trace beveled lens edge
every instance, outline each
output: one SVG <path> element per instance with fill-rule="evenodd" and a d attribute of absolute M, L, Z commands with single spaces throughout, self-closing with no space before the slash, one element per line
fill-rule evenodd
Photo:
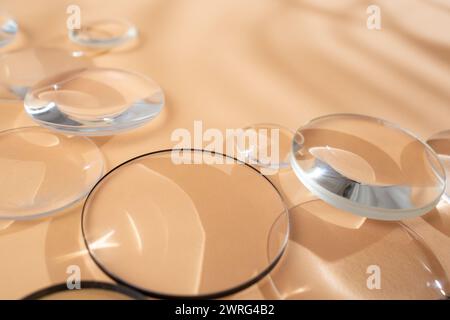
<path fill-rule="evenodd" d="M 307 128 L 315 123 L 316 121 L 341 117 L 348 118 L 359 118 L 378 122 L 402 133 L 407 135 L 420 142 L 430 154 L 434 156 L 443 175 L 436 173 L 439 179 L 442 180 L 443 186 L 439 196 L 428 205 L 415 209 L 389 209 L 365 206 L 335 194 L 311 180 L 306 178 L 306 174 L 296 161 L 294 153 L 296 142 L 294 137 L 291 150 L 290 159 L 291 166 L 297 177 L 306 188 L 319 198 L 331 205 L 336 207 L 341 210 L 348 211 L 359 216 L 385 221 L 396 221 L 407 218 L 417 217 L 429 212 L 437 205 L 444 194 L 447 178 L 445 169 L 438 155 L 424 140 L 420 138 L 413 132 L 403 128 L 396 124 L 380 118 L 360 114 L 350 113 L 337 113 L 317 117 L 309 121 L 304 125 L 297 129 L 295 135 L 299 134 L 304 142 L 304 137 L 299 131 Z"/>
<path fill-rule="evenodd" d="M 441 162 L 443 167 L 446 168 L 446 167 L 443 163 L 449 159 L 450 159 L 449 155 L 442 154 L 437 151 L 435 151 L 433 147 L 429 144 L 434 140 L 438 140 L 442 139 L 449 140 L 450 142 L 450 130 L 445 130 L 437 132 L 429 137 L 426 141 L 427 144 L 437 154 L 439 159 Z M 445 190 L 443 196 L 442 195 L 443 200 L 450 204 L 450 190 Z M 446 174 L 447 184 L 449 180 L 450 179 L 449 172 L 448 170 L 444 169 Z"/>
<path fill-rule="evenodd" d="M 28 89 L 27 92 L 22 100 L 7 100 L 10 101 L 23 101 L 25 112 L 28 117 L 34 122 L 50 130 L 71 135 L 84 136 L 108 136 L 119 133 L 138 128 L 156 118 L 163 110 L 165 106 L 165 93 L 161 86 L 152 78 L 144 74 L 134 71 L 125 69 L 91 66 L 66 71 L 61 73 L 55 74 L 49 77 L 52 78 L 59 76 L 58 75 L 78 73 L 94 69 L 98 71 L 111 71 L 129 74 L 135 77 L 143 79 L 150 84 L 155 86 L 161 97 L 161 111 L 154 116 L 123 123 L 121 126 L 116 125 L 102 126 L 95 126 L 93 125 L 81 127 L 77 127 L 73 125 L 62 124 L 58 124 L 50 122 L 42 121 L 32 117 L 26 110 L 31 107 L 27 103 L 29 94 L 34 88 L 47 80 L 47 78 L 42 79 Z M 128 109 L 116 116 L 123 114 L 129 110 L 129 107 Z"/>
<path fill-rule="evenodd" d="M 98 181 L 88 194 L 83 206 L 81 216 L 81 230 L 84 243 L 91 258 L 97 266 L 101 270 L 108 276 L 119 284 L 129 287 L 147 296 L 162 299 L 183 299 L 187 300 L 210 299 L 216 299 L 228 296 L 239 292 L 250 287 L 258 282 L 270 273 L 280 260 L 285 252 L 289 240 L 290 230 L 290 218 L 289 211 L 283 198 L 280 192 L 273 183 L 256 168 L 236 158 L 217 152 L 207 150 L 191 148 L 177 148 L 173 149 L 163 149 L 139 155 L 124 162 L 113 168 Z M 253 170 L 269 183 L 278 195 L 284 208 L 284 214 L 287 220 L 286 232 L 283 243 L 278 253 L 271 262 L 269 261 L 268 266 L 255 276 L 237 286 L 217 292 L 198 295 L 174 295 L 143 289 L 131 284 L 112 273 L 98 261 L 91 249 L 87 240 L 84 225 L 85 219 L 86 207 L 91 196 L 97 188 L 107 177 L 118 169 L 138 159 L 162 153 L 172 152 L 173 151 L 182 151 L 208 153 L 212 155 L 217 155 L 232 159 L 241 165 L 244 165 Z M 274 224 L 278 219 L 276 217 Z"/>
<path fill-rule="evenodd" d="M 97 150 L 102 162 L 102 166 L 100 175 L 90 187 L 85 189 L 88 190 L 84 192 L 78 197 L 69 203 L 62 207 L 50 210 L 43 213 L 17 217 L 18 216 L 8 216 L 0 215 L 0 221 L 4 220 L 19 221 L 26 221 L 44 218 L 57 213 L 65 210 L 73 206 L 88 195 L 92 189 L 103 176 L 105 172 L 105 159 L 103 154 L 98 147 L 92 140 L 87 137 L 81 136 L 77 136 L 77 138 L 82 138 L 93 146 Z M 49 130 L 40 126 L 25 126 L 27 127 L 22 127 L 7 129 L 0 132 L 0 136 L 6 133 L 13 131 L 17 131 L 27 129 L 34 129 Z M 51 133 L 65 135 L 71 135 L 69 134 L 61 133 L 61 132 L 50 131 Z"/>
<path fill-rule="evenodd" d="M 5 40 L 0 40 L 0 48 L 5 48 L 13 42 L 16 38 L 20 30 L 20 27 L 16 19 L 8 14 L 0 12 L 0 15 L 3 15 L 6 19 L 9 22 L 14 24 L 16 29 L 14 33 L 12 34 L 5 33 L 9 35 L 9 38 L 3 39 Z"/>
<path fill-rule="evenodd" d="M 146 300 L 146 297 L 140 293 L 128 287 L 112 283 L 96 281 L 80 281 L 81 289 L 68 289 L 67 283 L 61 283 L 46 287 L 28 295 L 20 300 L 39 300 L 53 294 L 60 293 L 68 291 L 81 291 L 85 289 L 98 289 L 112 292 L 122 294 L 136 300 Z"/>

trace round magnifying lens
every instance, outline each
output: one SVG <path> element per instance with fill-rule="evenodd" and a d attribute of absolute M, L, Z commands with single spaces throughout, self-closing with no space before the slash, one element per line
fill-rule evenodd
<path fill-rule="evenodd" d="M 4 47 L 12 42 L 15 38 L 17 34 L 19 29 L 18 25 L 14 19 L 8 15 L 4 13 L 0 12 L 0 48 Z"/>
<path fill-rule="evenodd" d="M 360 115 L 338 114 L 317 118 L 299 129 L 294 137 L 291 164 L 297 176 L 310 191 L 323 200 L 336 207 L 358 215 L 381 220 L 399 220 L 424 214 L 430 211 L 438 202 L 445 188 L 445 173 L 437 156 L 430 147 L 408 132 L 383 120 Z"/>
<path fill-rule="evenodd" d="M 59 49 L 35 48 L 31 48 L 4 54 L 0 56 L 0 85 L 8 90 L 19 99 L 23 99 L 29 88 L 36 83 L 41 80 L 59 73 L 74 69 L 86 68 L 92 65 L 91 61 L 85 57 L 75 57 L 69 52 Z"/>
<path fill-rule="evenodd" d="M 120 46 L 132 40 L 137 38 L 138 34 L 137 28 L 128 21 L 115 19 L 104 19 L 106 20 L 101 20 L 83 23 L 79 29 L 73 29 L 69 30 L 69 36 L 70 40 L 79 45 L 88 47 L 101 48 L 112 48 Z"/>
<path fill-rule="evenodd" d="M 86 281 L 80 282 L 80 289 L 69 289 L 66 283 L 59 284 L 42 289 L 25 297 L 24 300 L 142 300 L 146 298 L 139 293 L 129 288 L 122 286 L 104 282 Z"/>
<path fill-rule="evenodd" d="M 446 201 L 450 203 L 450 143 L 450 130 L 444 131 L 436 134 L 431 137 L 427 140 L 428 145 L 436 152 L 443 165 L 446 172 L 447 177 L 446 190 L 443 196 Z"/>
<path fill-rule="evenodd" d="M 0 186 L 2 191 L 0 195 L 0 219 L 15 220 L 24 220 L 42 217 L 58 211 L 73 204 L 85 196 L 101 177 L 103 173 L 104 164 L 103 157 L 96 145 L 87 138 L 59 134 L 40 127 L 26 127 L 0 132 Z"/>
<path fill-rule="evenodd" d="M 282 255 L 287 241 L 288 231 L 288 216 L 283 200 L 270 181 L 252 167 L 225 155 L 199 150 L 175 149 L 155 152 L 132 159 L 109 172 L 95 187 L 88 197 L 82 213 L 82 230 L 86 245 L 92 258 L 103 271 L 118 282 L 132 287 L 148 295 L 165 298 L 216 298 L 237 292 L 255 283 L 270 271 Z M 277 237 L 269 237 L 278 218 Z"/>
<path fill-rule="evenodd" d="M 69 71 L 43 80 L 31 88 L 25 98 L 25 110 L 32 119 L 41 125 L 52 129 L 72 134 L 89 135 L 109 135 L 126 130 L 132 129 L 142 125 L 154 118 L 160 113 L 164 105 L 164 96 L 160 87 L 151 79 L 143 75 L 118 69 L 96 68 L 88 68 Z"/>
<path fill-rule="evenodd" d="M 242 133 L 236 137 L 237 141 L 235 142 L 238 158 L 246 162 L 263 168 L 278 170 L 276 169 L 281 169 L 290 168 L 289 157 L 294 133 L 288 129 L 274 124 L 255 124 L 244 128 Z"/>
<path fill-rule="evenodd" d="M 279 299 L 432 299 L 445 299 L 450 293 L 450 285 L 444 269 L 432 251 L 416 233 L 400 222 L 391 222 L 366 219 L 358 223 L 350 224 L 353 214 L 339 210 L 320 200 L 314 200 L 299 205 L 290 210 L 290 219 L 291 227 L 290 238 L 285 254 L 269 277 L 268 281 L 261 289 L 266 298 Z"/>

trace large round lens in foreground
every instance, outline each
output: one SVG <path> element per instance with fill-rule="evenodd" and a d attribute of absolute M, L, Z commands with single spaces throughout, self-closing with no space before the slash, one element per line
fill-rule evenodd
<path fill-rule="evenodd" d="M 85 196 L 102 176 L 104 168 L 103 156 L 95 144 L 85 137 L 69 136 L 56 133 L 40 127 L 28 127 L 8 130 L 0 132 L 0 186 L 2 191 L 0 195 L 0 219 L 17 220 L 23 220 L 37 218 L 56 212 L 73 204 Z"/>
<path fill-rule="evenodd" d="M 281 256 L 287 241 L 288 231 L 288 215 L 283 201 L 274 186 L 254 168 L 227 156 L 199 150 L 167 150 L 144 155 L 124 163 L 110 172 L 98 183 L 89 196 L 83 209 L 82 228 L 86 244 L 92 257 L 102 270 L 118 282 L 131 286 L 147 294 L 159 297 L 218 297 L 233 293 L 251 285 L 268 273 Z M 272 225 L 279 220 L 275 231 Z"/>
<path fill-rule="evenodd" d="M 345 114 L 338 114 L 315 119 L 298 130 L 294 138 L 291 164 L 297 176 L 310 191 L 323 200 L 336 207 L 366 217 L 382 220 L 398 220 L 427 213 L 437 204 L 445 188 L 445 173 L 437 156 L 430 147 L 411 134 L 383 120 L 365 116 Z"/>

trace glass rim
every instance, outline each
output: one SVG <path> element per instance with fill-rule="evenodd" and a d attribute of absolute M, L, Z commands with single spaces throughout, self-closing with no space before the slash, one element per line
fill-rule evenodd
<path fill-rule="evenodd" d="M 60 283 L 45 287 L 34 292 L 22 298 L 22 300 L 39 300 L 50 295 L 62 292 L 71 291 L 82 291 L 86 289 L 96 289 L 108 291 L 125 295 L 136 300 L 145 300 L 146 297 L 134 290 L 128 287 L 112 283 L 100 281 L 80 281 L 81 289 L 68 289 L 67 283 Z"/>
<path fill-rule="evenodd" d="M 306 177 L 306 174 L 297 162 L 295 158 L 295 153 L 296 145 L 301 143 L 297 143 L 294 135 L 291 148 L 290 163 L 295 174 L 302 184 L 314 194 L 321 199 L 329 204 L 338 208 L 360 216 L 378 220 L 391 221 L 396 221 L 407 218 L 411 218 L 423 215 L 433 209 L 441 199 L 445 189 L 444 187 L 440 190 L 439 194 L 434 200 L 427 204 L 417 208 L 402 208 L 396 209 L 370 206 L 350 200 L 332 192 L 314 181 Z M 442 181 L 442 185 L 445 186 L 447 179 L 444 167 L 436 152 L 422 139 L 413 132 L 402 127 L 392 122 L 376 117 L 354 113 L 335 113 L 317 117 L 310 120 L 305 124 L 296 130 L 295 135 L 299 135 L 304 142 L 304 137 L 300 131 L 306 129 L 317 122 L 322 120 L 343 118 L 350 119 L 360 119 L 378 122 L 392 130 L 396 131 L 411 138 L 420 143 L 431 156 L 436 160 L 437 168 L 441 173 L 436 173 L 437 178 Z M 378 187 L 383 189 L 391 187 Z"/>

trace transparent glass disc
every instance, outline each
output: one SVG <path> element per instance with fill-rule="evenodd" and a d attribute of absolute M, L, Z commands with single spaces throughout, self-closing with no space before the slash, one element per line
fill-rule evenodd
<path fill-rule="evenodd" d="M 104 164 L 102 154 L 94 143 L 83 137 L 68 136 L 56 133 L 40 127 L 26 127 L 0 132 L 0 185 L 3 190 L 0 194 L 0 219 L 15 220 L 23 220 L 37 218 L 53 213 L 73 204 L 85 196 L 102 176 Z"/>
<path fill-rule="evenodd" d="M 445 188 L 445 173 L 437 156 L 430 147 L 411 134 L 386 121 L 366 116 L 346 114 L 336 114 L 315 119 L 299 129 L 294 137 L 291 164 L 297 176 L 308 189 L 318 197 L 336 207 L 358 215 L 381 220 L 398 220 L 427 213 L 437 204 Z"/>
<path fill-rule="evenodd" d="M 24 298 L 24 300 L 141 300 L 146 298 L 139 293 L 129 288 L 122 286 L 109 283 L 89 281 L 84 281 L 80 283 L 80 289 L 68 289 L 67 283 L 64 283 L 48 287 L 40 290 Z"/>
<path fill-rule="evenodd" d="M 84 23 L 83 22 L 80 29 L 69 30 L 69 36 L 70 40 L 79 45 L 88 47 L 103 48 L 112 48 L 120 46 L 134 39 L 139 35 L 136 27 L 127 21 L 114 19 L 107 19 Z"/>
<path fill-rule="evenodd" d="M 269 281 L 261 288 L 265 298 L 278 299 L 426 299 L 445 299 L 450 293 L 449 281 L 444 269 L 432 251 L 416 233 L 400 222 L 365 219 L 357 223 L 350 224 L 353 214 L 339 210 L 320 200 L 315 200 L 304 203 L 290 210 L 291 235 L 285 254 L 270 276 Z"/>
<path fill-rule="evenodd" d="M 14 19 L 6 14 L 0 11 L 0 48 L 4 47 L 12 42 L 15 38 L 17 34 L 19 29 L 18 25 Z"/>
<path fill-rule="evenodd" d="M 5 90 L 9 90 L 11 94 L 19 99 L 23 99 L 29 88 L 40 80 L 53 75 L 73 69 L 85 68 L 92 65 L 91 61 L 85 57 L 73 57 L 70 52 L 58 49 L 36 48 L 32 48 L 11 52 L 0 56 L 0 85 Z"/>
<path fill-rule="evenodd" d="M 447 177 L 446 184 L 446 190 L 443 196 L 447 202 L 450 202 L 450 130 L 441 132 L 434 135 L 427 140 L 428 145 L 436 152 L 443 165 L 446 172 Z"/>
<path fill-rule="evenodd" d="M 96 186 L 88 197 L 83 210 L 82 221 L 83 235 L 90 254 L 99 267 L 113 279 L 155 297 L 215 298 L 236 292 L 255 283 L 270 271 L 282 255 L 287 241 L 288 231 L 288 215 L 281 196 L 271 183 L 255 169 L 230 157 L 201 150 L 165 150 L 141 156 L 119 166 L 106 175 Z M 277 236 L 269 237 L 278 218 Z"/>
<path fill-rule="evenodd" d="M 281 169 L 290 168 L 289 157 L 294 133 L 288 129 L 274 124 L 257 124 L 243 128 L 242 137 L 235 143 L 237 151 L 238 158 L 250 164 L 269 169 Z"/>
<path fill-rule="evenodd" d="M 25 98 L 25 110 L 32 119 L 41 125 L 52 129 L 72 134 L 89 135 L 109 135 L 141 126 L 155 117 L 160 113 L 164 105 L 164 96 L 160 87 L 152 80 L 142 75 L 118 69 L 93 68 L 74 70 L 56 75 L 41 81 L 31 88 Z"/>

